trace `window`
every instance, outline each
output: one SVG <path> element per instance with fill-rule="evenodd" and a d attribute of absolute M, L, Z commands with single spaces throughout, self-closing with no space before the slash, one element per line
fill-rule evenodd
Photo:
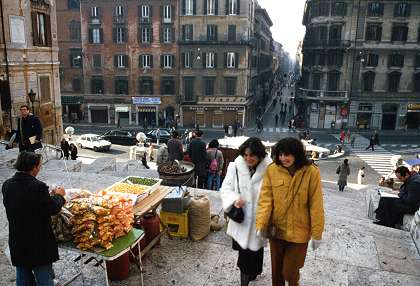
<path fill-rule="evenodd" d="M 399 3 L 394 5 L 394 17 L 409 17 L 410 15 L 410 13 L 411 7 L 409 3 Z"/>
<path fill-rule="evenodd" d="M 171 16 L 172 16 L 171 14 L 172 10 L 170 5 L 166 5 L 162 7 L 162 12 L 163 22 L 166 23 L 170 23 L 171 21 Z"/>
<path fill-rule="evenodd" d="M 70 40 L 73 41 L 80 42 L 81 40 L 81 25 L 80 21 L 76 21 L 72 20 L 69 25 L 70 33 Z"/>
<path fill-rule="evenodd" d="M 420 72 L 416 73 L 414 75 L 414 91 L 416 92 L 420 92 Z"/>
<path fill-rule="evenodd" d="M 141 42 L 144 43 L 151 43 L 152 41 L 152 28 L 148 26 L 141 28 Z"/>
<path fill-rule="evenodd" d="M 378 65 L 379 55 L 377 54 L 371 53 L 366 53 L 362 59 L 362 62 L 364 66 L 369 67 L 376 67 Z"/>
<path fill-rule="evenodd" d="M 72 88 L 73 92 L 81 92 L 81 79 L 78 77 L 74 77 L 72 80 Z"/>
<path fill-rule="evenodd" d="M 343 2 L 335 2 L 337 3 L 332 3 L 331 11 L 331 15 L 334 16 L 346 16 L 347 12 L 347 4 Z"/>
<path fill-rule="evenodd" d="M 237 61 L 236 57 L 236 53 L 232 52 L 228 52 L 226 56 L 226 62 L 227 60 L 226 67 L 229 68 L 236 68 L 237 66 L 236 59 Z"/>
<path fill-rule="evenodd" d="M 313 73 L 312 78 L 312 89 L 315 90 L 320 90 L 321 88 L 321 78 L 322 74 L 320 73 Z"/>
<path fill-rule="evenodd" d="M 329 52 L 328 57 L 328 65 L 333 66 L 342 66 L 343 56 L 342 52 L 338 51 L 332 51 L 334 52 Z"/>
<path fill-rule="evenodd" d="M 183 25 L 182 28 L 182 40 L 185 41 L 192 41 L 193 39 L 193 25 L 189 24 L 190 25 Z"/>
<path fill-rule="evenodd" d="M 35 12 L 32 12 L 33 44 L 35 46 L 51 46 L 52 42 L 51 41 L 51 27 L 50 16 L 46 14 L 37 12 L 33 11 Z"/>
<path fill-rule="evenodd" d="M 80 4 L 79 0 L 68 0 L 68 9 L 75 9 L 75 10 L 79 9 Z"/>
<path fill-rule="evenodd" d="M 388 67 L 398 67 L 400 68 L 404 66 L 404 56 L 402 54 L 394 53 L 392 54 L 390 54 L 388 60 Z"/>
<path fill-rule="evenodd" d="M 317 53 L 319 54 L 315 54 L 313 60 L 313 65 L 320 66 L 324 66 L 325 64 L 325 58 L 326 58 L 324 53 Z"/>
<path fill-rule="evenodd" d="M 140 77 L 139 89 L 139 93 L 143 95 L 152 95 L 154 94 L 153 83 L 153 79 L 150 77 L 142 77 L 141 79 Z"/>
<path fill-rule="evenodd" d="M 93 68 L 101 68 L 102 66 L 102 58 L 101 54 L 94 54 L 92 57 L 92 64 Z"/>
<path fill-rule="evenodd" d="M 405 42 L 407 41 L 408 29 L 407 25 L 395 24 L 397 25 L 393 25 L 392 30 L 391 41 L 398 41 Z"/>
<path fill-rule="evenodd" d="M 161 93 L 164 95 L 175 95 L 175 83 L 174 78 L 170 77 L 163 77 L 161 80 Z"/>
<path fill-rule="evenodd" d="M 373 108 L 372 104 L 370 103 L 360 103 L 358 109 L 359 111 L 363 111 L 372 112 Z"/>
<path fill-rule="evenodd" d="M 100 14 L 99 13 L 99 7 L 94 7 L 96 6 L 92 7 L 91 6 L 90 16 L 93 18 L 98 18 Z"/>
<path fill-rule="evenodd" d="M 213 96 L 214 94 L 214 88 L 215 78 L 213 77 L 205 77 L 204 80 L 204 95 L 207 96 Z"/>
<path fill-rule="evenodd" d="M 341 40 L 342 26 L 340 25 L 332 25 L 331 27 L 330 25 L 329 36 L 329 44 L 332 45 L 336 45 L 340 44 Z"/>
<path fill-rule="evenodd" d="M 184 80 L 184 97 L 185 101 L 193 101 L 194 99 L 194 77 L 185 77 Z"/>
<path fill-rule="evenodd" d="M 172 28 L 170 27 L 166 27 L 162 28 L 162 39 L 163 43 L 171 43 L 172 41 Z"/>
<path fill-rule="evenodd" d="M 225 78 L 226 94 L 226 95 L 231 96 L 235 96 L 236 94 L 236 85 L 237 79 L 232 77 L 228 77 L 230 78 Z"/>
<path fill-rule="evenodd" d="M 40 76 L 39 79 L 40 85 L 40 89 L 41 93 L 40 96 L 41 100 L 41 104 L 46 103 L 50 103 L 51 101 L 51 96 L 50 81 L 50 77 L 48 76 Z"/>
<path fill-rule="evenodd" d="M 239 15 L 239 1 L 237 0 L 226 0 L 226 6 L 227 4 L 226 11 L 226 15 Z"/>
<path fill-rule="evenodd" d="M 375 2 L 370 2 L 369 4 L 368 2 L 368 7 L 367 16 L 370 17 L 379 17 L 383 15 L 384 8 L 384 4 L 383 3 Z"/>
<path fill-rule="evenodd" d="M 228 25 L 228 41 L 236 41 L 236 25 Z"/>
<path fill-rule="evenodd" d="M 103 94 L 104 92 L 104 90 L 103 86 L 104 86 L 102 77 L 93 77 L 91 80 L 91 90 L 92 94 Z"/>
<path fill-rule="evenodd" d="M 182 57 L 183 67 L 186 68 L 191 68 L 192 66 L 191 57 L 192 59 L 192 53 L 190 52 L 184 52 L 186 53 L 182 53 Z"/>
<path fill-rule="evenodd" d="M 113 37 L 114 43 L 120 44 L 122 43 L 126 43 L 127 41 L 127 29 L 124 27 L 114 27 L 113 30 Z"/>
<path fill-rule="evenodd" d="M 161 55 L 161 68 L 170 69 L 174 67 L 174 56 L 172 55 Z"/>
<path fill-rule="evenodd" d="M 123 17 L 124 15 L 124 7 L 120 5 L 119 5 L 115 7 L 115 16 L 118 17 Z"/>
<path fill-rule="evenodd" d="M 339 85 L 340 73 L 336 71 L 333 71 L 328 73 L 328 90 L 331 91 L 335 91 L 339 90 Z"/>
<path fill-rule="evenodd" d="M 102 28 L 98 28 L 94 27 L 96 28 L 90 28 L 89 31 L 89 43 L 98 44 L 102 43 L 103 37 Z"/>
<path fill-rule="evenodd" d="M 365 37 L 367 41 L 381 41 L 382 29 L 382 28 L 381 24 L 367 24 Z"/>
<path fill-rule="evenodd" d="M 70 64 L 72 68 L 82 68 L 82 55 L 81 50 L 71 50 L 70 53 Z"/>
<path fill-rule="evenodd" d="M 415 58 L 414 67 L 416 68 L 420 68 L 420 53 L 418 54 L 416 54 Z"/>
<path fill-rule="evenodd" d="M 128 79 L 125 77 L 116 77 L 115 82 L 115 93 L 119 95 L 124 94 L 128 95 Z"/>
<path fill-rule="evenodd" d="M 217 25 L 207 25 L 207 40 L 210 41 L 217 41 Z"/>
<path fill-rule="evenodd" d="M 115 55 L 114 58 L 114 66 L 117 68 L 127 68 L 128 66 L 128 56 L 126 55 Z"/>
<path fill-rule="evenodd" d="M 215 53 L 211 52 L 207 52 L 209 53 L 205 53 L 205 61 L 203 61 L 205 69 L 206 68 L 215 68 L 215 60 L 216 56 Z"/>
<path fill-rule="evenodd" d="M 153 56 L 151 55 L 140 55 L 139 63 L 141 68 L 153 68 Z"/>
<path fill-rule="evenodd" d="M 388 76 L 388 84 L 389 82 L 388 91 L 391 92 L 398 92 L 400 80 L 401 74 L 400 72 L 394 71 L 395 72 L 391 72 Z"/>
<path fill-rule="evenodd" d="M 191 16 L 195 14 L 195 4 L 196 6 L 195 0 L 187 0 L 183 1 L 183 15 Z"/>
<path fill-rule="evenodd" d="M 206 15 L 217 15 L 217 1 L 219 0 L 204 0 L 204 2 L 205 6 L 204 11 Z"/>
<path fill-rule="evenodd" d="M 313 10 L 312 14 L 314 17 L 323 16 L 329 16 L 329 12 L 330 4 L 325 2 L 326 3 L 319 3 L 313 4 L 312 9 Z"/>
<path fill-rule="evenodd" d="M 375 76 L 376 76 L 375 72 L 370 71 L 363 73 L 363 91 L 369 92 L 373 91 L 374 87 Z"/>
<path fill-rule="evenodd" d="M 150 16 L 150 6 L 146 5 L 142 5 L 141 8 L 141 17 L 144 18 L 149 18 Z"/>

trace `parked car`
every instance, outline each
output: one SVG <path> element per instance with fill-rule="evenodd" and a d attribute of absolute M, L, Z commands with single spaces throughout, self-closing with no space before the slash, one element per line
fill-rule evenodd
<path fill-rule="evenodd" d="M 107 132 L 101 137 L 105 140 L 109 141 L 113 144 L 126 145 L 135 145 L 137 144 L 136 133 L 131 131 L 121 130 L 112 130 Z"/>
<path fill-rule="evenodd" d="M 160 138 L 159 141 L 161 143 L 167 143 L 167 142 L 171 137 L 171 133 L 166 129 L 159 129 L 160 136 L 158 137 Z M 157 137 L 156 137 L 158 129 L 154 129 L 150 131 L 146 134 L 146 135 L 149 140 L 154 143 L 157 143 Z"/>
<path fill-rule="evenodd" d="M 76 141 L 78 147 L 81 148 L 87 148 L 92 149 L 96 152 L 101 151 L 109 151 L 111 146 L 111 142 L 108 141 L 103 139 L 99 135 L 95 134 L 82 134 Z"/>

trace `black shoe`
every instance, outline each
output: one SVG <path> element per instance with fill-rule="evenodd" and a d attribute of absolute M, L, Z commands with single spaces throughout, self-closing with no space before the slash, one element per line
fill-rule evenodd
<path fill-rule="evenodd" d="M 372 222 L 377 225 L 386 226 L 382 221 L 379 220 L 377 221 Z"/>

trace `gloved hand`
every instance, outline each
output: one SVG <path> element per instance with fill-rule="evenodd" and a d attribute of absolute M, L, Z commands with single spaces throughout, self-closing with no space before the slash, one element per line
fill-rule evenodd
<path fill-rule="evenodd" d="M 322 240 L 316 240 L 312 239 L 311 242 L 312 248 L 314 251 L 319 248 L 322 243 Z"/>

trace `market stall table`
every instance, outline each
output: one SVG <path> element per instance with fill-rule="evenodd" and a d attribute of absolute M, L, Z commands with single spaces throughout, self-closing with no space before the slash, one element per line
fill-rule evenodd
<path fill-rule="evenodd" d="M 77 248 L 76 248 L 75 244 L 70 242 L 66 243 L 59 244 L 59 248 L 73 252 L 79 253 L 81 255 L 74 261 L 80 260 L 80 272 L 64 283 L 63 286 L 68 285 L 81 275 L 83 270 L 84 265 L 88 263 L 93 260 L 97 262 L 94 266 L 101 266 L 105 273 L 106 281 L 106 285 L 109 285 L 108 276 L 106 268 L 106 262 L 115 260 L 123 255 L 128 252 L 132 252 L 132 248 L 133 249 L 137 247 L 140 254 L 141 252 L 140 245 L 140 241 L 144 236 L 144 231 L 139 229 L 132 229 L 128 234 L 122 237 L 112 240 L 113 247 L 108 250 L 104 250 L 97 252 L 95 250 L 83 251 Z M 141 254 L 138 257 L 137 265 L 139 269 L 141 277 L 138 285 L 143 286 L 143 276 L 141 258 Z M 84 262 L 82 257 L 86 257 L 87 258 Z"/>

